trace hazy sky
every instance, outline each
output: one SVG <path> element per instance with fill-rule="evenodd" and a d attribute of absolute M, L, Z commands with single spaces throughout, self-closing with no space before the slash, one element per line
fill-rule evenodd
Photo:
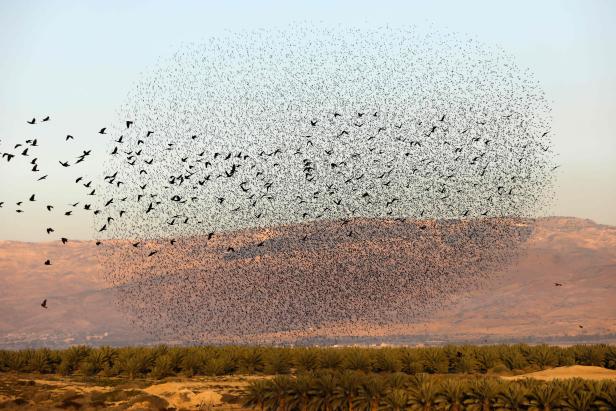
<path fill-rule="evenodd" d="M 556 189 L 556 200 L 551 214 L 584 217 L 603 223 L 616 225 L 616 109 L 616 1 L 518 1 L 514 2 L 472 1 L 397 2 L 379 1 L 328 2 L 248 1 L 207 2 L 117 1 L 84 2 L 52 1 L 0 1 L 0 150 L 31 137 L 54 138 L 53 155 L 67 159 L 80 153 L 67 152 L 62 138 L 69 133 L 92 141 L 88 144 L 95 152 L 103 150 L 104 140 L 95 132 L 115 120 L 117 110 L 140 75 L 183 44 L 202 41 L 228 30 L 283 26 L 302 21 L 359 26 L 389 25 L 396 26 L 412 25 L 462 33 L 501 47 L 515 57 L 519 66 L 530 69 L 545 90 L 553 108 L 552 135 L 561 166 Z M 0 239 L 31 240 L 48 239 L 40 229 L 48 215 L 30 213 L 27 219 L 17 218 L 12 205 L 0 210 Z M 0 161 L 0 200 L 26 199 L 32 193 L 31 174 Z M 59 184 L 66 170 L 54 170 L 54 178 L 47 183 L 49 201 L 69 203 L 73 188 Z M 64 220 L 66 230 L 81 238 L 88 237 L 91 217 Z M 53 118 L 41 136 L 25 123 L 26 119 L 48 115 Z M 101 160 L 95 155 L 91 164 Z"/>

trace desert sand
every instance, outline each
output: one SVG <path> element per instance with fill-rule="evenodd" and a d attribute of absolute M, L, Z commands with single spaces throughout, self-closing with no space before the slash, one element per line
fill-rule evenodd
<path fill-rule="evenodd" d="M 595 366 L 591 366 L 573 365 L 575 366 L 562 367 L 558 367 L 515 376 L 504 376 L 503 379 L 516 380 L 527 378 L 532 378 L 547 381 L 558 379 L 580 378 L 594 380 L 616 380 L 616 370 L 612 370 Z"/>

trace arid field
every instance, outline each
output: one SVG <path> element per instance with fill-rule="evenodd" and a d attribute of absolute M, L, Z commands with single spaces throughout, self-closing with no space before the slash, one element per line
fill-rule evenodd
<path fill-rule="evenodd" d="M 321 348 L 227 347 L 139 347 L 121 348 L 76 346 L 65 350 L 38 349 L 0 352 L 0 408 L 8 409 L 225 410 L 237 409 L 298 410 L 343 410 L 472 409 L 493 410 L 514 409 L 613 410 L 616 405 L 616 347 L 608 345 L 582 345 L 563 347 L 542 345 L 534 346 L 524 345 L 460 346 L 449 345 L 444 347 L 405 348 L 401 347 L 364 348 L 356 347 Z"/>
<path fill-rule="evenodd" d="M 242 405 L 250 383 L 257 381 L 271 380 L 272 376 L 257 376 L 183 377 L 172 377 L 159 381 L 143 379 L 132 381 L 120 378 L 104 378 L 62 377 L 36 374 L 2 373 L 0 377 L 0 406 L 4 409 L 75 409 L 156 410 L 166 409 L 189 410 L 246 410 L 252 408 Z M 543 380 L 580 378 L 601 381 L 616 381 L 616 371 L 592 366 L 573 366 L 571 367 L 558 367 L 538 372 L 511 376 L 499 376 L 503 380 L 531 378 Z"/>

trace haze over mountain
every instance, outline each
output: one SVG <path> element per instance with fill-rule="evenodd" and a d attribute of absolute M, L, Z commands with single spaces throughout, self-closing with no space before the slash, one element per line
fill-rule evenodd
<path fill-rule="evenodd" d="M 552 217 L 537 220 L 534 230 L 519 260 L 502 272 L 494 274 L 493 279 L 480 290 L 460 296 L 427 320 L 416 324 L 350 330 L 334 323 L 327 332 L 328 339 L 306 337 L 309 342 L 334 343 L 357 342 L 364 343 L 383 342 L 406 343 L 456 341 L 482 342 L 551 340 L 559 342 L 616 340 L 616 284 L 616 228 L 576 218 Z M 168 339 L 160 340 L 139 329 L 126 313 L 120 311 L 113 301 L 113 292 L 99 275 L 99 262 L 94 243 L 86 241 L 32 243 L 1 241 L 0 246 L 0 347 L 59 346 L 81 343 L 114 345 L 174 342 Z M 43 267 L 40 255 L 52 256 L 53 266 Z M 48 310 L 39 305 L 44 298 L 48 299 Z"/>

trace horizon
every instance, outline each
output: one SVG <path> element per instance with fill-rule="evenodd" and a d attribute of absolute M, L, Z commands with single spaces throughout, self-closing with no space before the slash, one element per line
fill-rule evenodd
<path fill-rule="evenodd" d="M 599 223 L 589 218 L 585 218 L 572 216 L 554 215 L 543 216 L 532 218 L 521 218 L 521 219 L 534 221 L 554 219 L 563 220 L 574 220 L 587 221 L 595 225 L 616 228 L 616 225 L 606 224 Z M 0 242 L 9 242 L 30 243 L 34 244 L 39 243 L 56 243 L 60 240 L 54 239 L 47 239 L 30 241 L 26 240 L 0 239 Z M 249 227 L 245 228 L 219 232 L 225 235 L 241 232 L 264 230 L 268 228 L 256 227 Z M 423 218 L 425 219 L 406 220 L 413 221 L 436 221 L 440 220 L 455 221 L 468 221 L 471 219 L 448 218 L 450 219 L 437 219 Z M 70 240 L 71 243 L 79 243 L 96 242 L 96 239 L 82 239 L 79 238 Z M 123 238 L 111 238 L 104 241 L 131 241 L 137 238 L 121 237 Z M 371 218 L 357 217 L 356 220 L 366 219 L 369 220 L 388 220 L 393 221 L 393 219 L 379 218 Z M 193 237 L 206 236 L 206 234 L 196 234 L 175 238 L 188 238 Z M 299 224 L 285 224 L 278 226 L 274 226 L 268 229 L 273 229 L 293 225 L 301 225 Z M 501 218 L 507 219 L 516 218 L 509 216 Z M 336 220 L 320 220 L 324 222 L 334 221 Z M 157 239 L 152 238 L 152 241 L 156 241 Z M 477 220 L 481 220 L 479 217 Z"/>

